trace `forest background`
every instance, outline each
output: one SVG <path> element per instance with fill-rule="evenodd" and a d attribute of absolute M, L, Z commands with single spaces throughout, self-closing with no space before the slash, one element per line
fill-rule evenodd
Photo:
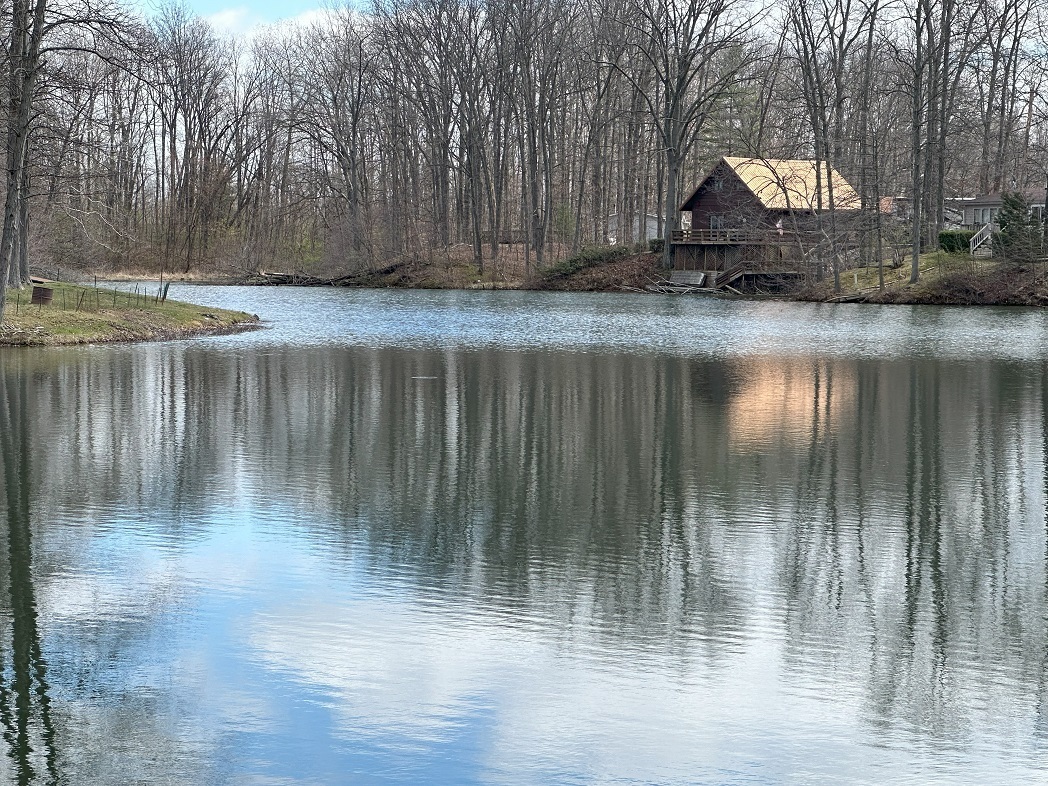
<path fill-rule="evenodd" d="M 908 241 L 916 249 L 937 245 L 947 198 L 997 192 L 1044 193 L 1048 171 L 1048 0 L 797 0 L 768 4 L 722 0 L 613 0 L 597 4 L 544 0 L 385 0 L 329 8 L 303 21 L 256 28 L 250 36 L 231 36 L 178 4 L 149 11 L 97 0 L 10 0 L 3 13 L 6 147 L 5 211 L 0 248 L 0 288 L 28 281 L 30 266 L 209 274 L 292 269 L 336 275 L 459 250 L 483 273 L 497 271 L 511 240 L 526 271 L 540 270 L 580 248 L 606 243 L 609 216 L 655 215 L 660 236 L 676 227 L 677 204 L 721 155 L 825 159 L 855 185 L 870 216 L 885 195 L 909 200 Z M 618 243 L 635 242 L 636 222 L 626 219 L 618 229 Z"/>

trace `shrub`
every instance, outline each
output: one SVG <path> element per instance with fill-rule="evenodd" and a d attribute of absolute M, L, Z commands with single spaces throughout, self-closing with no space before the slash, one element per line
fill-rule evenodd
<path fill-rule="evenodd" d="M 543 278 L 550 279 L 571 275 L 586 268 L 608 263 L 629 255 L 631 251 L 627 246 L 606 246 L 604 247 L 587 247 L 582 249 L 574 255 L 546 269 L 543 273 Z"/>
<path fill-rule="evenodd" d="M 663 253 L 665 246 L 665 238 L 653 238 L 648 241 L 648 250 L 653 253 Z"/>
<path fill-rule="evenodd" d="M 939 245 L 942 250 L 949 253 L 967 252 L 970 246 L 970 242 L 975 233 L 971 231 L 963 230 L 944 230 L 939 233 Z"/>

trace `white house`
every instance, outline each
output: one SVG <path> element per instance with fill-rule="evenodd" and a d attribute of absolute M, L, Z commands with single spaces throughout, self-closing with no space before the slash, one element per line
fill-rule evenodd
<path fill-rule="evenodd" d="M 647 214 L 634 214 L 632 221 L 632 230 L 633 242 L 645 242 L 662 236 L 659 230 L 659 215 L 649 213 Z M 619 216 L 616 212 L 607 217 L 607 240 L 609 244 L 616 244 L 619 240 Z"/>

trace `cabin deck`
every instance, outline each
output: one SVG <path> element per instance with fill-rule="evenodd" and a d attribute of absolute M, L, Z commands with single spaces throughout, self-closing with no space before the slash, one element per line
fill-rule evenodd
<path fill-rule="evenodd" d="M 818 241 L 819 232 L 806 231 L 767 229 L 725 228 L 723 229 L 698 229 L 676 230 L 671 233 L 671 243 L 675 245 L 731 245 L 774 246 L 795 244 L 812 245 Z"/>
<path fill-rule="evenodd" d="M 694 229 L 674 231 L 671 236 L 674 270 L 704 272 L 711 274 L 708 279 L 716 281 L 718 273 L 738 270 L 740 275 L 796 279 L 797 271 L 805 269 L 807 260 L 819 246 L 822 232 L 807 230 L 781 230 L 765 226 L 750 228 Z"/>

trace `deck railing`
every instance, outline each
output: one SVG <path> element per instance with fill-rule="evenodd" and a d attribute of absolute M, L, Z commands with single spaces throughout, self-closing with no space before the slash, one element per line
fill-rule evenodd
<path fill-rule="evenodd" d="M 816 232 L 769 229 L 748 229 L 727 228 L 723 229 L 700 229 L 674 230 L 671 235 L 671 242 L 685 244 L 755 244 L 774 245 L 778 244 L 816 241 L 820 234 Z"/>

